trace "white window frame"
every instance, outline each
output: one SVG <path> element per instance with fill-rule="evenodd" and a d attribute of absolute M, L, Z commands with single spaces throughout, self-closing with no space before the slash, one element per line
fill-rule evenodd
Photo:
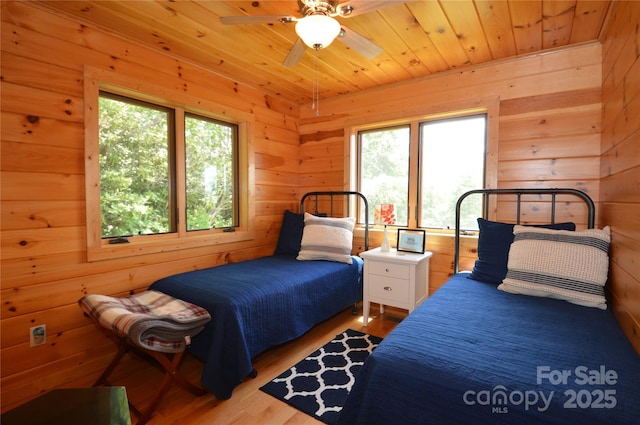
<path fill-rule="evenodd" d="M 254 169 L 255 165 L 253 144 L 254 118 L 251 114 L 193 96 L 189 94 L 111 72 L 88 67 L 84 69 L 85 121 L 85 173 L 87 256 L 90 262 L 192 248 L 216 244 L 236 243 L 256 239 L 253 224 L 255 220 L 255 208 L 251 193 L 255 193 Z M 176 114 L 176 159 L 176 174 L 175 189 L 178 213 L 178 227 L 175 233 L 138 236 L 129 237 L 129 243 L 111 244 L 101 236 L 98 101 L 98 100 L 100 90 L 172 108 Z M 238 125 L 238 168 L 239 222 L 232 232 L 219 229 L 202 230 L 195 232 L 186 230 L 186 208 L 184 122 L 184 112 L 189 112 Z"/>

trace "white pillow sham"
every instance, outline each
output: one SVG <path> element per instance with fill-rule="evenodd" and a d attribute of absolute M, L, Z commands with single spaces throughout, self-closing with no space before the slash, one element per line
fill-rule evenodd
<path fill-rule="evenodd" d="M 506 277 L 497 289 L 512 293 L 561 299 L 575 304 L 603 309 L 607 308 L 604 290 L 608 275 L 609 258 L 608 253 L 610 242 L 610 228 L 585 230 L 577 232 L 528 227 L 516 225 L 514 229 L 514 240 L 510 249 Z"/>
<path fill-rule="evenodd" d="M 305 213 L 303 234 L 301 244 L 301 248 L 297 258 L 299 260 L 323 260 L 340 262 L 351 264 L 352 262 L 351 254 L 355 219 L 350 217 L 342 218 L 324 217 L 320 217 Z"/>

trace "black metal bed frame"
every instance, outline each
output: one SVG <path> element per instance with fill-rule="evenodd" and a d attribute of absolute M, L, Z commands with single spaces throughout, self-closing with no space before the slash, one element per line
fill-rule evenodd
<path fill-rule="evenodd" d="M 489 197 L 492 195 L 517 195 L 517 211 L 516 224 L 520 224 L 522 195 L 551 195 L 551 223 L 555 223 L 555 217 L 556 195 L 572 195 L 579 198 L 586 204 L 588 211 L 588 228 L 593 228 L 595 224 L 595 206 L 591 198 L 586 193 L 576 189 L 566 188 L 546 188 L 544 189 L 480 189 L 468 191 L 459 197 L 456 203 L 454 261 L 454 273 L 459 273 L 460 226 L 460 211 L 462 202 L 469 196 L 477 194 L 481 194 L 483 198 L 484 209 L 483 218 L 487 218 L 489 214 Z"/>
<path fill-rule="evenodd" d="M 321 196 L 329 196 L 330 207 L 329 216 L 333 216 L 334 197 L 338 196 L 342 197 L 346 196 L 348 201 L 350 196 L 356 196 L 364 203 L 364 218 L 365 222 L 364 225 L 365 239 L 364 243 L 366 252 L 369 248 L 369 231 L 368 214 L 369 210 L 367 198 L 362 193 L 354 191 L 315 191 L 313 192 L 309 192 L 303 195 L 300 202 L 300 212 L 301 214 L 305 212 L 304 206 L 307 198 L 315 197 L 315 201 L 316 209 L 315 213 L 319 213 L 318 209 L 318 198 Z M 350 216 L 351 203 L 347 201 L 347 209 L 346 216 Z"/>

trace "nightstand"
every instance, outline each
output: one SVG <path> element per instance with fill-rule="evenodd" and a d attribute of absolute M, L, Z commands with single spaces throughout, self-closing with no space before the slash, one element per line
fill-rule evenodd
<path fill-rule="evenodd" d="M 388 252 L 381 252 L 379 247 L 359 254 L 364 261 L 363 312 L 363 326 L 367 326 L 371 301 L 380 303 L 380 314 L 384 313 L 384 305 L 407 309 L 411 312 L 428 297 L 429 260 L 432 255 L 431 251 L 423 254 L 404 252 L 399 252 L 393 248 Z"/>

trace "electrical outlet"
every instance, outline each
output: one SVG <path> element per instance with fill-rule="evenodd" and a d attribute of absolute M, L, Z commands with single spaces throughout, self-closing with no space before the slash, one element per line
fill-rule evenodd
<path fill-rule="evenodd" d="M 46 326 L 45 324 L 36 326 L 30 328 L 30 343 L 31 347 L 42 345 L 46 343 Z"/>

